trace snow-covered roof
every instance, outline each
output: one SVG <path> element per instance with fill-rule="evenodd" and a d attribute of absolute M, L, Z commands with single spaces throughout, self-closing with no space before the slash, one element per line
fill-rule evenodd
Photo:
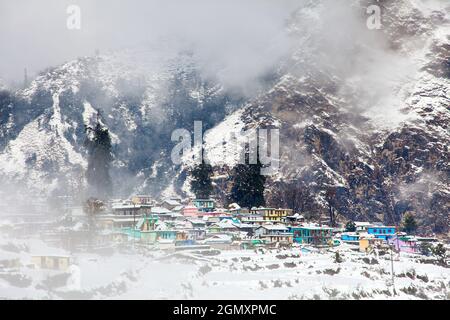
<path fill-rule="evenodd" d="M 240 228 L 257 228 L 258 226 L 254 224 L 245 223 L 241 223 L 237 224 L 235 223 L 234 225 Z"/>
<path fill-rule="evenodd" d="M 221 234 L 217 235 L 214 235 L 210 237 L 209 237 L 205 240 L 206 242 L 215 241 L 231 241 L 232 239 L 233 238 L 229 235 Z"/>
<path fill-rule="evenodd" d="M 164 203 L 166 203 L 172 206 L 179 206 L 181 205 L 178 201 L 169 199 L 168 200 L 164 200 Z"/>
<path fill-rule="evenodd" d="M 306 228 L 312 230 L 332 230 L 333 228 L 326 226 L 322 226 L 315 224 L 304 224 L 301 226 L 300 227 Z"/>
<path fill-rule="evenodd" d="M 140 205 L 136 205 L 122 204 L 113 204 L 112 209 L 114 210 L 118 210 L 135 209 L 139 209 L 140 207 Z"/>
<path fill-rule="evenodd" d="M 167 214 L 171 213 L 171 210 L 165 209 L 167 208 L 159 207 L 155 207 L 151 208 L 151 210 L 152 213 L 161 214 Z"/>
<path fill-rule="evenodd" d="M 177 212 L 172 212 L 172 211 L 169 213 L 166 214 L 169 215 L 172 217 L 184 217 L 181 213 Z"/>
<path fill-rule="evenodd" d="M 207 223 L 203 220 L 197 219 L 187 219 L 188 221 L 194 224 L 200 224 L 204 225 Z"/>
<path fill-rule="evenodd" d="M 160 231 L 168 231 L 169 229 L 166 223 L 161 221 L 159 221 L 154 225 L 156 225 L 155 230 Z"/>
<path fill-rule="evenodd" d="M 359 236 L 359 234 L 355 232 L 343 232 L 342 235 L 353 236 Z"/>
<path fill-rule="evenodd" d="M 365 226 L 370 226 L 373 224 L 369 222 L 363 222 L 355 221 L 354 223 L 356 227 Z"/>
<path fill-rule="evenodd" d="M 241 208 L 237 203 L 233 203 L 229 205 L 230 210 L 231 209 L 236 209 L 234 210 L 238 209 L 242 209 Z"/>
<path fill-rule="evenodd" d="M 264 228 L 268 230 L 273 230 L 284 231 L 288 231 L 288 228 L 284 226 L 280 225 L 263 225 L 258 228 Z"/>

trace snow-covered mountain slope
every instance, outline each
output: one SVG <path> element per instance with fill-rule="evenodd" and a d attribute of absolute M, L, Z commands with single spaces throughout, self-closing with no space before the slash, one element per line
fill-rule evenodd
<path fill-rule="evenodd" d="M 114 146 L 115 162 L 113 175 L 121 182 L 117 186 L 117 192 L 131 192 L 131 186 L 141 186 L 147 177 L 157 182 L 148 188 L 155 192 L 164 185 L 165 173 L 154 172 L 157 167 L 154 162 L 158 160 L 172 148 L 171 133 L 176 128 L 191 128 L 194 120 L 204 120 L 206 126 L 212 126 L 222 119 L 227 112 L 236 108 L 233 98 L 229 98 L 220 85 L 211 83 L 200 77 L 195 69 L 193 58 L 188 54 L 164 58 L 152 57 L 148 51 L 133 51 L 75 60 L 43 73 L 29 87 L 14 94 L 5 91 L 1 93 L 2 121 L 0 125 L 0 171 L 6 178 L 25 183 L 28 187 L 44 186 L 47 191 L 58 189 L 81 189 L 83 172 L 86 167 L 86 156 L 83 146 L 85 127 L 93 124 L 97 117 L 109 128 Z"/>
<path fill-rule="evenodd" d="M 386 0 L 375 3 L 381 7 L 382 29 L 373 31 L 366 27 L 366 8 L 373 4 L 371 0 L 337 1 L 302 1 L 286 27 L 292 40 L 291 57 L 272 67 L 275 71 L 258 95 L 249 97 L 226 90 L 223 85 L 203 76 L 195 55 L 187 53 L 167 55 L 167 51 L 156 48 L 130 51 L 79 59 L 44 72 L 25 89 L 15 93 L 0 91 L 0 174 L 5 181 L 18 181 L 47 192 L 80 192 L 86 160 L 83 148 L 84 126 L 92 124 L 101 109 L 100 119 L 110 130 L 113 139 L 115 160 L 112 173 L 117 195 L 135 192 L 147 192 L 155 195 L 188 192 L 187 168 L 190 162 L 178 168 L 170 161 L 172 131 L 178 127 L 193 131 L 194 120 L 203 121 L 203 129 L 213 129 L 205 135 L 205 150 L 216 169 L 217 196 L 225 202 L 232 167 L 236 164 L 240 151 L 232 140 L 223 139 L 232 133 L 252 128 L 279 128 L 281 137 L 280 171 L 268 180 L 266 199 L 273 206 L 288 206 L 311 215 L 328 215 L 331 206 L 339 217 L 379 220 L 397 225 L 403 214 L 409 211 L 417 215 L 423 230 L 441 232 L 449 231 L 450 194 L 449 131 L 450 116 L 448 87 L 450 79 L 449 6 L 446 0 Z"/>
<path fill-rule="evenodd" d="M 353 40 L 344 43 L 347 50 L 341 51 L 325 47 L 320 42 L 304 36 L 286 72 L 271 90 L 232 115 L 222 124 L 211 131 L 206 138 L 211 155 L 223 151 L 223 145 L 216 139 L 234 128 L 271 127 L 279 128 L 281 135 L 281 170 L 268 184 L 266 198 L 272 206 L 286 205 L 296 210 L 315 215 L 319 212 L 326 217 L 331 206 L 338 214 L 348 218 L 378 220 L 397 225 L 405 212 L 410 211 L 418 216 L 424 230 L 444 233 L 449 227 L 450 199 L 450 161 L 448 147 L 450 143 L 449 74 L 450 45 L 449 10 L 442 1 L 383 1 L 383 28 L 375 37 L 368 31 L 358 31 L 350 35 Z M 327 17 L 319 2 L 299 10 L 293 22 L 293 32 L 305 33 L 305 29 L 297 26 L 314 26 L 308 35 L 315 32 L 323 34 L 325 30 L 314 30 Z M 221 190 L 228 182 L 228 176 L 219 171 Z M 227 164 L 232 167 L 238 156 L 236 152 Z M 347 64 L 343 69 L 334 65 L 337 60 Z M 316 53 L 322 55 L 324 60 L 315 58 Z M 223 161 L 226 157 L 213 157 Z M 351 51 L 357 51 L 356 59 Z M 338 31 L 336 37 L 344 36 Z M 347 59 L 354 59 L 348 64 Z"/>

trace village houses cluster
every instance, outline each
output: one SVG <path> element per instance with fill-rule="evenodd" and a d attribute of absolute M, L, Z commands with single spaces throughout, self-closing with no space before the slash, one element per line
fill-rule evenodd
<path fill-rule="evenodd" d="M 393 226 L 386 226 L 380 223 L 354 222 L 355 228 L 352 232 L 343 227 L 332 227 L 325 224 L 307 221 L 304 216 L 289 209 L 264 207 L 254 208 L 242 208 L 237 204 L 232 204 L 227 208 L 217 208 L 215 199 L 194 199 L 186 200 L 171 198 L 157 202 L 151 196 L 137 195 L 125 200 L 112 200 L 104 214 L 96 215 L 96 222 L 108 240 L 123 242 L 131 241 L 156 247 L 162 249 L 182 250 L 197 248 L 240 249 L 263 247 L 299 246 L 304 250 L 314 247 L 323 247 L 338 246 L 344 243 L 353 245 L 361 251 L 368 252 L 377 247 L 393 247 L 398 251 L 413 253 L 420 253 L 420 242 L 436 242 L 435 238 L 429 238 L 410 236 L 398 230 Z"/>
<path fill-rule="evenodd" d="M 306 219 L 304 215 L 289 209 L 264 207 L 254 208 L 242 208 L 234 203 L 225 208 L 217 207 L 217 202 L 213 199 L 181 199 L 169 198 L 158 201 L 150 196 L 136 195 L 128 198 L 111 200 L 107 203 L 93 199 L 87 201 L 88 207 L 66 204 L 65 214 L 54 217 L 37 214 L 12 214 L 7 217 L 11 223 L 0 228 L 5 235 L 18 238 L 26 238 L 31 234 L 39 234 L 40 239 L 52 246 L 59 248 L 57 252 L 46 253 L 46 249 L 31 252 L 33 265 L 46 269 L 66 270 L 70 266 L 71 252 L 81 251 L 96 252 L 108 251 L 115 246 L 132 246 L 157 250 L 178 251 L 191 250 L 199 252 L 212 252 L 216 250 L 240 250 L 262 248 L 273 249 L 287 247 L 306 253 L 324 248 L 337 247 L 341 250 L 351 250 L 369 253 L 379 249 L 386 249 L 409 254 L 423 254 L 423 247 L 428 246 L 437 247 L 440 242 L 437 238 L 408 235 L 394 226 L 387 226 L 380 223 L 353 221 L 351 231 L 347 225 L 329 226 L 325 221 L 319 222 Z M 19 265 L 20 257 L 16 256 L 7 258 L 2 250 L 4 258 L 0 260 L 0 265 L 11 267 Z"/>

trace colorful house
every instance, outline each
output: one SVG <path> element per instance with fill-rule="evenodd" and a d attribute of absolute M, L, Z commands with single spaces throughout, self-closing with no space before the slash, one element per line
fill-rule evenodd
<path fill-rule="evenodd" d="M 270 224 L 266 225 L 260 226 L 255 229 L 254 234 L 267 243 L 276 243 L 289 244 L 293 243 L 293 235 L 288 228 L 283 225 L 273 225 Z"/>
<path fill-rule="evenodd" d="M 227 219 L 225 219 L 211 225 L 207 227 L 208 233 L 220 233 L 235 232 L 239 231 L 239 230 L 234 221 Z"/>
<path fill-rule="evenodd" d="M 420 253 L 420 248 L 415 238 L 410 236 L 405 236 L 395 235 L 395 236 L 387 240 L 389 244 L 394 246 L 395 250 L 399 252 L 414 253 Z"/>
<path fill-rule="evenodd" d="M 253 214 L 257 214 L 262 215 L 265 220 L 270 221 L 284 221 L 287 216 L 292 216 L 292 210 L 290 209 L 285 209 L 265 208 L 252 208 L 250 212 Z"/>
<path fill-rule="evenodd" d="M 177 231 L 175 230 L 156 230 L 157 238 L 158 242 L 160 240 L 171 240 L 175 241 L 177 237 Z"/>
<path fill-rule="evenodd" d="M 199 211 L 204 212 L 210 212 L 214 211 L 215 207 L 215 201 L 212 199 L 196 199 L 192 201 L 194 205 Z"/>
<path fill-rule="evenodd" d="M 332 238 L 333 234 L 332 232 L 332 228 L 328 227 L 313 225 L 305 225 L 301 226 L 296 226 L 288 228 L 293 234 L 293 238 L 294 242 L 303 244 L 322 245 L 328 245 L 332 244 Z"/>
<path fill-rule="evenodd" d="M 140 205 L 151 205 L 153 204 L 153 200 L 152 200 L 151 196 L 147 195 L 136 195 L 131 197 L 131 201 L 133 204 Z"/>
<path fill-rule="evenodd" d="M 382 239 L 386 241 L 394 236 L 396 232 L 396 227 L 394 226 L 371 226 L 367 228 L 367 232 L 369 235 L 373 235 L 375 238 Z"/>
<path fill-rule="evenodd" d="M 362 252 L 370 252 L 373 248 L 382 246 L 384 244 L 384 240 L 379 238 L 375 238 L 374 236 L 361 236 L 359 242 L 359 250 Z"/>
<path fill-rule="evenodd" d="M 166 201 L 165 199 L 161 205 L 161 206 L 169 210 L 174 211 L 175 208 L 177 208 L 181 207 L 181 203 L 176 200 L 171 199 L 167 199 Z"/>
<path fill-rule="evenodd" d="M 268 224 L 257 227 L 254 232 L 255 236 L 261 237 L 267 235 L 273 235 L 280 234 L 289 233 L 289 229 L 285 226 L 283 225 L 279 225 Z"/>
<path fill-rule="evenodd" d="M 344 242 L 358 244 L 360 236 L 355 232 L 346 232 L 341 234 L 341 240 Z"/>
<path fill-rule="evenodd" d="M 191 217 L 196 218 L 200 216 L 200 212 L 196 206 L 191 203 L 182 209 L 182 212 L 183 216 L 187 217 Z"/>
<path fill-rule="evenodd" d="M 36 255 L 32 256 L 32 263 L 33 265 L 42 269 L 50 269 L 54 270 L 65 271 L 69 268 L 71 261 L 71 257 L 68 255 L 59 255 L 48 254 L 44 255 Z"/>
<path fill-rule="evenodd" d="M 293 234 L 288 232 L 285 233 L 271 234 L 262 235 L 261 238 L 263 240 L 267 243 L 273 243 L 288 244 L 292 244 L 293 242 Z"/>
<path fill-rule="evenodd" d="M 138 204 L 118 203 L 114 204 L 113 203 L 112 210 L 114 215 L 127 216 L 140 216 L 141 214 L 141 206 Z"/>
<path fill-rule="evenodd" d="M 157 238 L 157 232 L 155 231 L 156 225 L 158 221 L 158 217 L 155 215 L 149 215 L 151 216 L 147 216 L 140 219 L 137 224 L 135 230 L 138 231 L 133 233 L 134 236 L 140 239 L 140 241 L 146 243 L 150 243 L 152 244 L 156 242 Z"/>
<path fill-rule="evenodd" d="M 363 233 L 367 232 L 367 228 L 373 226 L 372 223 L 369 222 L 355 221 L 356 232 Z"/>

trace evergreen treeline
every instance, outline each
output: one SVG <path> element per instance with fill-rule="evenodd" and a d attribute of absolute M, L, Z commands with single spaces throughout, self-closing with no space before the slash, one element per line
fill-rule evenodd
<path fill-rule="evenodd" d="M 86 176 L 89 188 L 88 192 L 89 196 L 103 199 L 107 199 L 112 193 L 112 185 L 109 170 L 113 159 L 112 154 L 112 149 L 111 138 L 108 129 L 104 128 L 100 123 L 98 119 L 95 128 L 93 128 L 86 126 L 85 130 L 87 135 L 85 142 L 85 146 L 88 153 L 88 166 Z"/>
<path fill-rule="evenodd" d="M 233 171 L 233 185 L 231 191 L 230 200 L 237 203 L 242 207 L 250 208 L 264 206 L 265 204 L 264 193 L 266 177 L 261 174 L 261 168 L 263 167 L 259 159 L 259 154 L 257 157 L 257 164 L 250 164 L 248 160 L 248 155 L 247 153 L 245 164 L 238 164 Z"/>
<path fill-rule="evenodd" d="M 261 172 L 262 165 L 258 155 L 256 164 L 250 164 L 248 160 L 248 153 L 244 164 L 239 164 L 233 169 L 232 176 L 232 185 L 231 192 L 229 196 L 229 201 L 237 203 L 242 207 L 249 208 L 263 206 L 265 205 L 264 193 L 266 178 Z M 203 199 L 208 198 L 213 192 L 213 188 L 211 178 L 213 171 L 211 165 L 207 164 L 203 163 L 196 166 L 190 171 L 191 180 L 191 189 L 198 199 Z"/>
<path fill-rule="evenodd" d="M 208 199 L 213 191 L 213 187 L 211 177 L 213 173 L 212 165 L 206 164 L 203 160 L 201 164 L 197 165 L 190 171 L 191 179 L 192 179 L 191 184 L 191 190 L 195 195 L 197 199 Z"/>

